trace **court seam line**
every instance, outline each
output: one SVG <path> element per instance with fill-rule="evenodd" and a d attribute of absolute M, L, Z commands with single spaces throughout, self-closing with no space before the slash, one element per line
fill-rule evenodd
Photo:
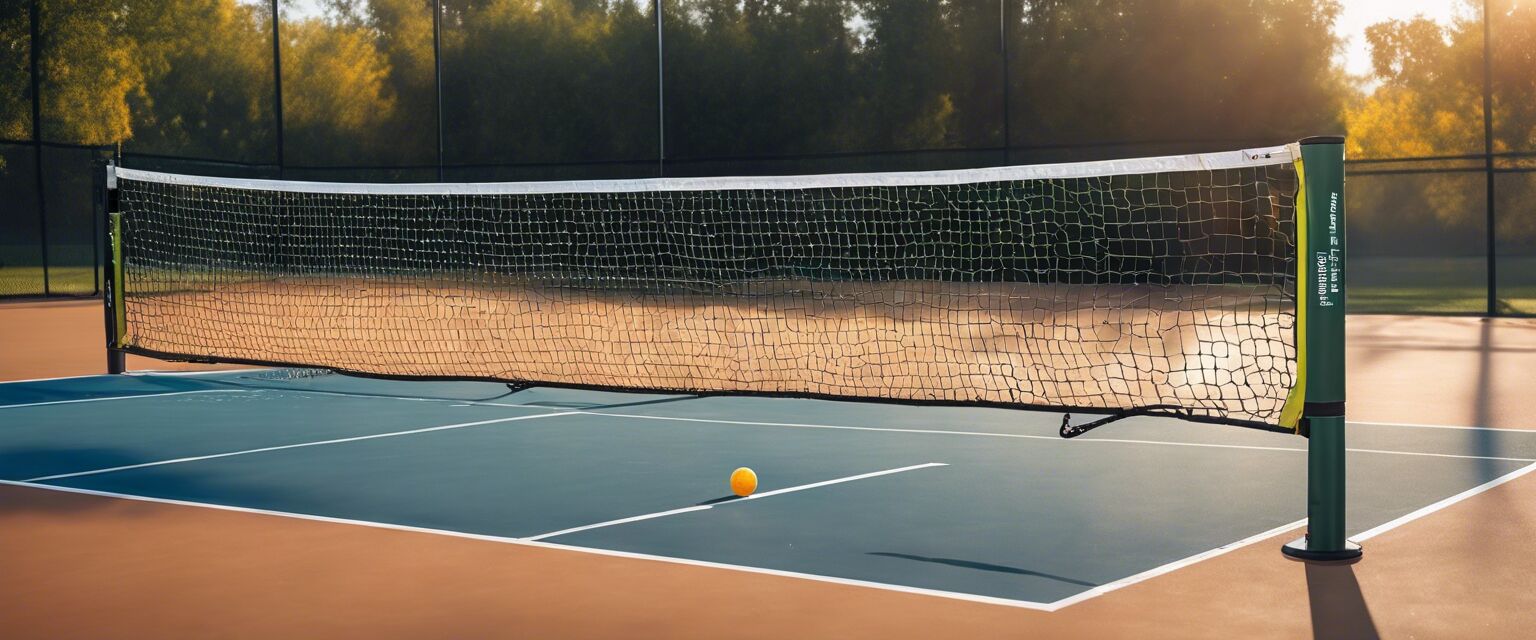
<path fill-rule="evenodd" d="M 96 475 L 152 467 L 217 459 L 259 453 L 401 436 L 535 419 L 558 417 L 572 414 L 575 412 L 558 412 L 517 416 L 384 433 L 274 446 L 148 462 L 143 463 L 30 478 L 23 481 L 33 483 Z"/>
<path fill-rule="evenodd" d="M 57 485 L 0 479 L 0 485 L 12 486 L 124 500 L 258 515 L 465 539 L 544 549 L 750 573 L 911 594 L 1050 612 L 1055 609 L 1047 603 L 924 588 L 750 566 L 581 546 L 482 534 L 292 512 L 119 493 Z"/>
<path fill-rule="evenodd" d="M 251 390 L 235 389 L 204 389 L 202 390 L 194 390 L 170 392 L 89 398 L 0 405 L 0 410 L 6 409 L 67 404 L 160 397 L 193 394 L 256 392 Z"/>
<path fill-rule="evenodd" d="M 784 423 L 745 421 L 710 418 L 691 418 L 653 415 L 610 413 L 597 411 L 573 410 L 578 414 L 663 421 L 675 421 L 755 426 L 905 433 L 990 437 L 1041 440 L 1065 443 L 1069 441 L 1058 436 L 930 429 L 911 429 L 799 423 Z M 1101 438 L 1081 438 L 1070 442 L 1136 444 L 1288 452 L 1305 453 L 1308 449 L 1300 448 L 1251 445 Z M 1532 463 L 1535 459 L 1484 456 L 1355 448 L 1349 448 L 1348 452 L 1375 454 L 1506 461 Z"/>
<path fill-rule="evenodd" d="M 708 510 L 772 496 L 898 473 L 948 465 L 947 463 L 930 463 L 921 464 L 861 474 L 774 490 L 714 504 L 695 505 L 687 507 L 623 518 L 549 532 L 520 538 L 529 541 L 536 541 L 569 534 L 692 512 Z"/>
<path fill-rule="evenodd" d="M 1404 525 L 1432 514 L 1526 475 L 1536 470 L 1536 462 L 1482 484 L 1453 495 L 1355 535 L 1351 539 L 1356 542 L 1363 542 Z"/>

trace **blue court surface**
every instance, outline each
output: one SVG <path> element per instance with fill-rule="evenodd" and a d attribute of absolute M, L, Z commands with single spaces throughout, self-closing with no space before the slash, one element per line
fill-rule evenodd
<path fill-rule="evenodd" d="M 1305 441 L 1302 437 L 1157 418 L 1131 418 L 1070 441 L 1056 437 L 1061 415 L 1000 409 L 929 407 L 767 398 L 669 396 L 534 388 L 515 393 L 491 383 L 393 382 L 272 369 L 196 375 L 135 374 L 0 384 L 0 477 L 9 482 L 386 526 L 786 575 L 1052 610 L 1301 525 L 1305 512 Z M 1536 432 L 1357 423 L 1349 427 L 1349 532 L 1361 541 L 1455 499 L 1530 471 L 1536 458 Z M 740 465 L 755 468 L 762 484 L 751 499 L 730 499 L 727 476 Z"/>

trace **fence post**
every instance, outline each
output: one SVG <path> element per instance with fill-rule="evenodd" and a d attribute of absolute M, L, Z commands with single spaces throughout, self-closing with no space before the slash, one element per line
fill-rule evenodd
<path fill-rule="evenodd" d="M 1483 83 L 1482 108 L 1485 142 L 1485 161 L 1486 197 L 1485 210 L 1487 299 L 1486 313 L 1490 316 L 1499 316 L 1496 248 L 1495 173 L 1493 150 L 1493 123 L 1491 87 L 1492 82 L 1491 59 L 1491 28 L 1488 1 L 1484 0 L 1482 13 L 1483 29 Z"/>

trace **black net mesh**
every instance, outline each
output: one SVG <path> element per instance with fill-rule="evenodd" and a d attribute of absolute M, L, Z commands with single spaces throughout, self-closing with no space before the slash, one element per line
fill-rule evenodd
<path fill-rule="evenodd" d="M 127 346 L 139 351 L 210 359 L 324 367 L 356 373 L 502 380 L 578 386 L 1119 410 L 1169 404 L 1191 418 L 1273 427 L 1296 377 L 1295 170 L 1284 163 L 1234 169 L 885 187 L 876 173 L 863 185 L 746 189 L 648 190 L 512 193 L 420 194 L 258 188 L 122 179 Z"/>

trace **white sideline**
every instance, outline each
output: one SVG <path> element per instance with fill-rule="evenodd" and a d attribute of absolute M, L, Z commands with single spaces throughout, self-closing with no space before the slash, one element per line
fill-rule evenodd
<path fill-rule="evenodd" d="M 1303 519 L 1197 554 L 1048 603 L 994 597 L 747 566 L 561 544 L 532 540 L 289 512 L 134 495 L 21 481 L 0 480 L 0 485 L 13 486 L 134 501 L 190 507 L 347 525 L 569 551 L 586 554 L 644 560 L 768 575 L 866 588 L 1052 612 L 1235 550 L 1272 538 L 1305 525 L 1307 520 Z M 1489 482 L 1460 493 L 1351 537 L 1353 541 L 1362 542 L 1407 523 L 1535 471 L 1535 463 Z"/>
<path fill-rule="evenodd" d="M 24 379 L 0 381 L 0 385 L 7 384 L 14 384 L 40 382 L 83 379 L 109 376 L 112 374 L 93 374 L 69 376 L 65 376 L 46 378 Z"/>
<path fill-rule="evenodd" d="M 261 368 L 220 369 L 212 370 L 178 371 L 150 370 L 142 370 L 126 371 L 120 375 L 124 375 L 132 377 L 177 376 L 192 376 L 267 370 L 269 368 Z M 0 385 L 26 383 L 84 379 L 110 377 L 115 374 L 102 373 L 45 378 L 6 380 L 0 381 Z"/>
<path fill-rule="evenodd" d="M 163 370 L 144 370 L 126 371 L 122 375 L 133 377 L 155 377 L 159 376 L 174 377 L 185 377 L 224 374 L 235 374 L 265 371 L 272 370 L 268 367 L 258 367 L 254 368 L 239 368 L 204 370 L 177 371 Z"/>
<path fill-rule="evenodd" d="M 0 404 L 0 410 L 17 408 L 80 403 L 112 401 L 162 397 L 195 394 L 222 393 L 236 393 L 249 392 L 248 390 L 232 389 L 216 389 L 214 390 L 196 390 L 116 396 L 53 401 L 13 404 Z"/>
<path fill-rule="evenodd" d="M 31 478 L 24 481 L 29 483 L 102 474 L 120 471 L 222 458 L 267 452 L 401 436 L 494 424 L 571 415 L 576 412 L 556 412 L 518 416 L 376 434 L 267 447 L 166 460 Z"/>
<path fill-rule="evenodd" d="M 1051 604 L 914 587 L 756 567 L 665 556 L 577 546 L 515 538 L 315 515 L 236 506 L 151 497 L 20 481 L 0 480 L 0 485 L 13 486 L 142 502 L 208 509 L 371 528 L 442 536 L 611 557 L 643 560 L 766 575 L 904 593 L 1051 612 L 1055 609 Z"/>
<path fill-rule="evenodd" d="M 1362 542 L 1403 525 L 1421 518 L 1526 475 L 1536 470 L 1536 464 L 1531 464 L 1485 483 L 1426 506 L 1356 535 L 1351 538 L 1354 542 Z"/>
<path fill-rule="evenodd" d="M 1306 525 L 1308 520 L 1304 518 L 1219 547 L 1172 562 L 1095 587 L 1069 597 L 1050 603 L 1053 611 L 1165 574 L 1196 563 L 1223 555 L 1236 550 L 1271 538 Z"/>
<path fill-rule="evenodd" d="M 769 491 L 715 504 L 705 504 L 612 520 L 550 532 L 521 538 L 525 540 L 534 541 L 584 531 L 709 509 L 787 493 L 800 491 L 853 481 L 921 469 L 947 465 L 947 463 L 927 463 L 839 478 Z"/>
<path fill-rule="evenodd" d="M 30 481 L 0 480 L 0 484 L 112 498 L 290 518 L 461 538 L 518 545 L 557 549 L 596 555 L 646 560 L 783 577 L 1052 612 L 1202 561 L 1213 558 L 1276 536 L 1304 525 L 1305 519 L 1291 523 L 1111 582 L 1054 602 L 1044 603 L 896 585 L 747 566 L 558 544 L 531 539 L 521 539 L 260 509 L 168 499 L 41 484 Z M 1536 462 L 1510 473 L 1422 508 L 1351 537 L 1355 542 L 1362 542 L 1535 471 Z M 602 414 L 583 410 L 512 418 L 526 419 L 583 413 L 623 417 L 623 414 Z M 846 427 L 859 430 L 905 431 L 897 429 Z M 845 428 L 825 425 L 802 425 L 820 428 Z M 687 421 L 720 422 L 700 419 L 681 419 Z M 667 513 L 677 513 L 694 510 L 690 508 Z M 785 423 L 746 423 L 772 425 Z M 1053 439 L 1043 435 L 1032 438 Z M 935 433 L 953 433 L 946 431 L 931 431 Z M 980 433 L 980 435 L 1013 435 Z"/>
<path fill-rule="evenodd" d="M 1299 520 L 1233 543 L 1106 584 L 1052 603 L 1053 611 L 1156 576 L 1265 540 L 1307 524 L 1308 520 L 1304 518 Z M 1350 537 L 1351 541 L 1358 543 L 1364 542 L 1372 538 L 1536 471 L 1536 462 L 1487 482 L 1436 502 Z"/>

